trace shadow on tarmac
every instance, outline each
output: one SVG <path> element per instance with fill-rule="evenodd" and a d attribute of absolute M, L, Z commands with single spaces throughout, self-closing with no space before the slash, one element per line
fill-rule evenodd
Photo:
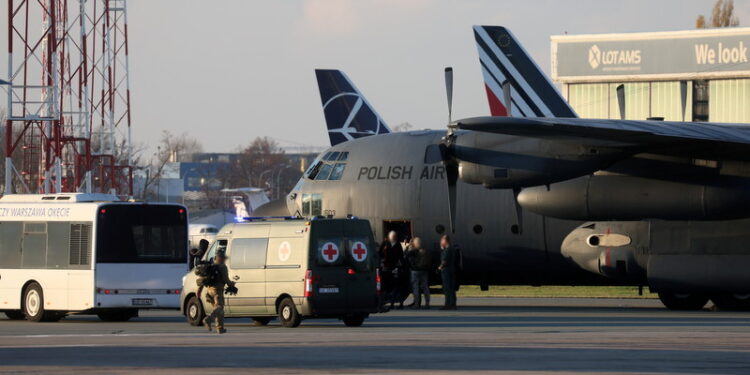
<path fill-rule="evenodd" d="M 474 371 L 482 370 L 599 372 L 604 371 L 664 373 L 687 373 L 746 374 L 750 361 L 746 352 L 689 350 L 579 349 L 505 347 L 501 348 L 444 346 L 388 346 L 384 345 L 310 346 L 282 345 L 283 346 L 239 347 L 228 346 L 184 347 L 150 346 L 146 347 L 82 347 L 1 349 L 0 356 L 3 366 L 21 366 L 33 363 L 37 366 L 53 366 L 64 372 L 66 367 L 149 368 L 161 369 L 196 368 L 215 368 L 335 370 L 349 369 L 366 370 L 420 370 L 425 371 L 451 370 Z"/>

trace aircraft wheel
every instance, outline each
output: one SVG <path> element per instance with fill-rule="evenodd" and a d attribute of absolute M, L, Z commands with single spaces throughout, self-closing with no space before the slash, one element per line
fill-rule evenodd
<path fill-rule="evenodd" d="M 188 322 L 192 326 L 203 326 L 203 320 L 206 316 L 205 311 L 200 300 L 199 296 L 192 296 L 189 300 L 186 307 L 186 318 Z"/>
<path fill-rule="evenodd" d="M 8 319 L 13 320 L 21 320 L 25 318 L 23 311 L 19 310 L 12 310 L 10 311 L 6 311 L 4 312 Z"/>
<path fill-rule="evenodd" d="M 662 303 L 670 310 L 687 311 L 701 310 L 706 304 L 709 298 L 705 295 L 693 293 L 683 293 L 661 292 L 658 295 Z"/>
<path fill-rule="evenodd" d="M 732 311 L 750 311 L 750 294 L 719 294 L 721 295 L 712 296 L 711 299 L 716 306 L 719 310 Z"/>
<path fill-rule="evenodd" d="M 291 328 L 298 327 L 301 323 L 301 317 L 297 310 L 295 305 L 291 298 L 287 298 L 289 297 L 283 299 L 279 305 L 278 310 L 279 319 L 283 327 Z"/>

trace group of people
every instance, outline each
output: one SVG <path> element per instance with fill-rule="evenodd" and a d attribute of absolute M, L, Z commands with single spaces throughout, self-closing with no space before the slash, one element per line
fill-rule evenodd
<path fill-rule="evenodd" d="M 379 248 L 381 278 L 383 291 L 381 305 L 381 311 L 387 311 L 387 304 L 392 310 L 398 303 L 398 308 L 403 308 L 406 300 L 411 293 L 414 297 L 414 302 L 411 306 L 415 309 L 430 309 L 429 277 L 433 267 L 432 252 L 423 247 L 421 239 L 417 237 L 412 238 L 406 245 L 399 242 L 398 234 L 392 230 Z M 452 245 L 450 236 L 444 234 L 440 239 L 440 260 L 436 268 L 441 277 L 445 299 L 445 305 L 440 309 L 447 310 L 455 310 L 456 306 L 457 272 L 460 266 L 460 256 L 457 248 Z M 424 306 L 422 302 L 422 296 L 424 296 Z"/>

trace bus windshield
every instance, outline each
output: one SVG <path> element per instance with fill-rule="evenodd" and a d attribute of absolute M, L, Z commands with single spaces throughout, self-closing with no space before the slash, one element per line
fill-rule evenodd
<path fill-rule="evenodd" d="M 96 263 L 187 263 L 187 224 L 185 210 L 179 206 L 164 205 L 123 204 L 101 206 L 98 215 L 96 255 Z"/>

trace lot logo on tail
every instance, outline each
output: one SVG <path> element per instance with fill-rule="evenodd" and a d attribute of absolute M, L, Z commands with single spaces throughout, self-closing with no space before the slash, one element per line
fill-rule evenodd
<path fill-rule="evenodd" d="M 319 69 L 315 71 L 331 145 L 366 136 L 388 133 L 392 132 L 374 109 L 344 73 L 338 70 L 327 70 Z"/>

